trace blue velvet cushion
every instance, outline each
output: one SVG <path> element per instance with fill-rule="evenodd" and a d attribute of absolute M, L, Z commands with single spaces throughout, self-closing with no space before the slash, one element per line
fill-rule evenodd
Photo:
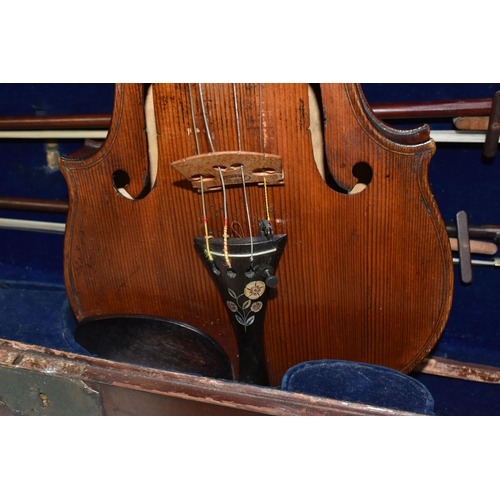
<path fill-rule="evenodd" d="M 70 308 L 65 290 L 63 285 L 9 281 L 0 281 L 0 337 L 6 339 L 55 349 L 83 354 L 89 354 L 71 340 L 76 324 L 76 320 Z"/>
<path fill-rule="evenodd" d="M 395 370 L 383 366 L 340 360 L 319 360 L 301 363 L 290 368 L 285 374 L 282 381 L 282 390 L 297 392 L 318 396 L 359 403 L 424 414 L 434 415 L 434 399 L 425 386 L 411 377 Z"/>

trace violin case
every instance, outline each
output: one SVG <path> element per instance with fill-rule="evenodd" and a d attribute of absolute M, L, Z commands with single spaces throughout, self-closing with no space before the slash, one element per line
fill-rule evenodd
<path fill-rule="evenodd" d="M 190 353 L 198 350 L 204 369 L 193 369 L 180 355 L 173 354 L 167 365 L 154 362 L 154 353 L 147 351 L 152 341 L 147 330 L 126 355 L 113 353 L 117 341 L 134 332 L 142 320 L 135 315 L 112 322 L 115 334 L 106 347 L 93 348 L 81 327 L 89 323 L 75 315 L 65 281 L 64 234 L 40 227 L 36 231 L 5 227 L 0 227 L 0 415 L 417 415 L 500 415 L 500 340 L 496 319 L 500 282 L 500 271 L 493 266 L 495 256 L 472 256 L 472 275 L 455 262 L 451 308 L 439 339 L 421 362 L 402 376 L 402 395 L 414 381 L 419 391 L 423 387 L 433 404 L 429 407 L 395 405 L 380 399 L 355 395 L 364 392 L 358 374 L 372 372 L 378 388 L 400 379 L 381 365 L 358 363 L 353 371 L 348 359 L 341 362 L 312 358 L 286 374 L 281 383 L 262 384 L 232 379 L 233 372 L 222 348 L 199 329 L 173 319 L 167 327 L 172 343 L 159 346 L 162 353 L 178 346 L 177 327 L 194 338 Z M 94 137 L 94 131 L 84 130 L 70 136 L 45 130 L 43 135 L 10 135 L 6 132 L 20 127 L 1 125 L 0 144 L 0 218 L 66 224 L 67 218 L 63 205 L 69 201 L 68 184 L 59 167 L 60 157 L 69 157 L 84 146 L 84 140 Z M 429 183 L 449 236 L 465 216 L 465 226 L 497 226 L 498 232 L 487 237 L 489 243 L 500 240 L 500 202 L 495 190 L 500 184 L 500 155 L 484 155 L 484 139 L 457 142 L 439 142 L 429 165 Z M 0 84 L 0 117 L 31 117 L 43 120 L 52 116 L 110 115 L 113 111 L 115 86 L 111 84 Z M 500 84 L 361 84 L 366 100 L 375 109 L 385 103 L 422 103 L 493 98 Z M 428 123 L 432 132 L 453 132 L 455 114 L 447 117 L 399 117 L 388 119 L 392 127 L 409 128 Z M 308 383 L 292 385 L 294 378 L 302 369 L 320 366 L 323 372 L 315 390 L 308 389 Z M 14 205 L 17 200 L 52 200 L 55 209 L 29 209 Z M 210 372 L 208 356 L 222 361 Z M 412 255 L 410 251 L 394 260 L 394 267 Z M 455 260 L 471 258 L 466 253 L 452 252 Z M 147 325 L 162 325 L 166 318 L 156 318 Z M 325 387 L 345 387 L 341 392 L 328 392 Z M 474 260 L 488 260 L 491 265 L 474 265 Z M 167 291 L 163 300 L 172 300 Z"/>

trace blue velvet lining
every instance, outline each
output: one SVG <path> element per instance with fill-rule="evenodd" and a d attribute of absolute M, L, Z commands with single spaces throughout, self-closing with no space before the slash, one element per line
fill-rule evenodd
<path fill-rule="evenodd" d="M 414 374 L 415 378 L 424 384 L 432 393 L 435 399 L 435 405 L 434 410 L 437 415 L 444 416 L 496 416 L 500 415 L 500 385 L 490 384 L 430 375 L 424 374 Z"/>
<path fill-rule="evenodd" d="M 76 326 L 76 320 L 70 308 L 64 286 L 51 284 L 8 281 L 2 281 L 0 289 L 0 336 L 6 339 L 66 351 L 84 354 L 89 354 L 73 340 L 73 333 Z"/>

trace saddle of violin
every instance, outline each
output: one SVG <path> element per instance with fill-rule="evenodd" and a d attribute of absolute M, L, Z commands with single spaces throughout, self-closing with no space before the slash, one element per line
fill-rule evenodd
<path fill-rule="evenodd" d="M 444 329 L 451 307 L 453 284 L 452 258 L 447 233 L 427 180 L 428 165 L 436 148 L 426 127 L 401 131 L 389 127 L 373 116 L 358 84 L 323 84 L 317 93 L 323 120 L 316 122 L 313 95 L 306 84 L 152 84 L 148 95 L 143 84 L 117 84 L 110 132 L 102 146 L 90 142 L 82 149 L 59 163 L 68 184 L 70 200 L 65 241 L 65 280 L 70 302 L 78 320 L 101 315 L 135 314 L 162 317 L 190 324 L 215 339 L 228 354 L 238 374 L 238 350 L 227 304 L 198 254 L 193 240 L 204 235 L 204 225 L 208 227 L 207 241 L 223 238 L 225 217 L 228 221 L 231 239 L 258 233 L 259 221 L 268 215 L 274 235 L 286 234 L 288 239 L 275 274 L 279 284 L 269 292 L 262 331 L 270 385 L 278 385 L 287 368 L 305 361 L 330 358 L 377 364 L 409 373 L 431 350 Z M 237 156 L 265 162 L 251 171 L 263 180 L 244 186 L 236 179 L 224 189 L 207 189 L 203 195 L 191 184 L 200 178 L 193 169 L 188 179 L 172 166 L 189 160 L 195 170 L 199 156 L 222 155 L 235 168 L 241 166 Z M 267 155 L 281 170 L 277 182 L 264 186 L 264 177 L 279 168 L 267 168 Z M 214 159 L 213 176 L 217 180 L 218 160 Z"/>

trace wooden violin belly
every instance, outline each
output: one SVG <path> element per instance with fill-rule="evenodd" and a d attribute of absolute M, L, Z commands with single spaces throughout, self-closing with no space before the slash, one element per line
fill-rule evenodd
<path fill-rule="evenodd" d="M 438 338 L 448 313 L 449 285 L 441 276 L 446 263 L 446 247 L 437 240 L 434 224 L 429 216 L 397 218 L 377 208 L 377 194 L 368 190 L 351 197 L 332 192 L 328 193 L 330 209 L 328 214 L 309 212 L 307 219 L 314 220 L 313 224 L 288 224 L 289 243 L 280 266 L 280 292 L 274 304 L 269 307 L 266 326 L 268 354 L 271 366 L 277 363 L 284 344 L 290 346 L 291 365 L 310 359 L 335 358 L 380 364 L 403 370 L 408 369 L 415 360 L 430 350 Z M 286 304 L 286 315 L 281 312 L 280 302 Z M 296 232 L 301 234 L 300 240 L 290 237 Z"/>
<path fill-rule="evenodd" d="M 367 161 L 373 169 L 373 178 L 366 189 L 355 195 L 342 194 L 328 187 L 318 172 L 312 152 L 307 105 L 307 85 L 239 85 L 242 150 L 279 155 L 283 163 L 284 185 L 269 188 L 268 202 L 274 234 L 288 234 L 288 241 L 276 273 L 279 283 L 268 300 L 264 330 L 270 385 L 278 385 L 284 372 L 295 363 L 315 359 L 334 358 L 376 363 L 408 372 L 436 343 L 449 314 L 453 281 L 447 236 L 425 176 L 429 155 L 415 156 L 412 152 L 390 151 L 365 135 L 371 125 L 366 117 L 347 118 L 352 111 L 348 99 L 340 106 L 344 122 L 353 128 L 351 143 L 361 145 L 348 151 L 326 134 L 325 147 L 333 177 L 346 181 L 350 176 L 338 173 L 339 165 Z M 109 179 L 117 164 L 125 164 L 133 139 L 120 146 L 120 130 L 110 131 L 108 150 L 93 167 L 65 169 L 72 199 L 65 248 L 67 268 L 66 278 L 70 300 L 79 319 L 100 314 L 150 314 L 186 322 L 214 337 L 228 353 L 237 370 L 237 349 L 227 309 L 195 250 L 193 237 L 202 236 L 201 198 L 170 164 L 196 154 L 187 85 L 162 84 L 155 86 L 159 163 L 156 185 L 145 198 L 131 201 L 119 196 Z M 219 151 L 237 151 L 232 86 L 204 85 L 205 99 L 212 105 L 210 126 Z M 216 236 L 221 236 L 222 196 L 219 192 L 207 195 L 207 219 Z M 227 189 L 229 220 L 245 222 L 246 216 L 241 189 Z M 264 213 L 262 186 L 247 186 L 248 205 L 256 210 L 252 217 L 253 233 Z M 200 154 L 209 153 L 207 138 L 198 112 Z M 225 106 L 222 118 L 217 116 L 219 107 Z M 336 99 L 345 99 L 339 90 Z M 195 107 L 200 97 L 193 96 Z"/>
<path fill-rule="evenodd" d="M 79 234 L 94 234 L 93 238 L 84 244 L 72 245 L 68 259 L 75 263 L 68 270 L 68 281 L 74 291 L 74 308 L 78 318 L 108 314 L 139 314 L 163 317 L 185 322 L 210 334 L 231 355 L 236 356 L 236 349 L 230 326 L 225 323 L 227 313 L 217 296 L 212 293 L 213 285 L 197 256 L 192 238 L 179 238 L 179 225 L 175 224 L 174 218 L 151 216 L 155 214 L 168 213 L 170 203 L 160 189 L 151 193 L 147 204 L 133 203 L 125 199 L 113 199 L 116 194 L 109 192 L 112 203 L 120 206 L 118 210 L 107 210 L 105 204 L 99 212 L 101 220 L 90 217 L 78 218 Z M 109 229 L 96 232 L 96 226 Z M 86 212 L 79 206 L 80 214 Z M 85 262 L 85 267 L 80 266 L 79 262 Z"/>

